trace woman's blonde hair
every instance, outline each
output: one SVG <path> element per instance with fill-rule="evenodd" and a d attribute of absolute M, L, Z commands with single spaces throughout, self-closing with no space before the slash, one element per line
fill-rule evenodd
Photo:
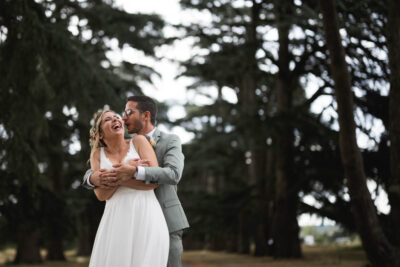
<path fill-rule="evenodd" d="M 97 148 L 106 147 L 106 145 L 102 139 L 100 139 L 100 135 L 102 131 L 101 128 L 101 124 L 103 116 L 106 112 L 111 112 L 115 113 L 114 111 L 106 109 L 107 110 L 101 110 L 93 114 L 93 124 L 89 132 L 89 138 L 91 149 L 90 158 L 92 157 Z"/>

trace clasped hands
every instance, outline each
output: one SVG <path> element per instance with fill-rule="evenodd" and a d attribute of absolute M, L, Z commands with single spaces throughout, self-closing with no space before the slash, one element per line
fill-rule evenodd
<path fill-rule="evenodd" d="M 124 182 L 132 179 L 133 175 L 136 171 L 138 166 L 149 166 L 149 160 L 133 159 L 126 163 L 114 164 L 112 169 L 101 169 L 92 173 L 90 177 L 90 183 L 96 186 L 96 187 L 110 189 L 114 188 L 120 185 Z"/>

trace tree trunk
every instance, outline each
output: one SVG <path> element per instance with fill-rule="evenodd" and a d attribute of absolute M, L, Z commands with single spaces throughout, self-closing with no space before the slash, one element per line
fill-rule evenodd
<path fill-rule="evenodd" d="M 242 212 L 239 216 L 238 221 L 239 221 L 238 225 L 239 229 L 238 230 L 237 247 L 238 253 L 247 254 L 249 254 L 250 250 L 250 240 L 249 231 L 250 231 L 248 222 L 247 221 L 247 214 L 243 213 Z"/>
<path fill-rule="evenodd" d="M 47 248 L 48 252 L 46 258 L 46 260 L 61 261 L 66 261 L 66 259 L 64 255 L 64 251 L 62 242 L 62 238 L 57 238 L 57 236 L 52 236 L 50 241 L 49 239 L 48 242 Z"/>
<path fill-rule="evenodd" d="M 351 78 L 345 60 L 344 48 L 342 47 L 337 16 L 336 6 L 334 0 L 318 0 L 322 11 L 327 45 L 331 62 L 331 69 L 335 86 L 335 93 L 338 109 L 340 130 L 339 134 L 340 138 L 339 142 L 340 146 L 342 163 L 344 167 L 345 176 L 347 179 L 353 212 L 358 230 L 367 256 L 374 266 L 398 266 L 399 263 L 395 256 L 395 251 L 385 236 L 379 222 L 374 205 L 367 187 L 362 157 L 356 141 L 353 98 L 351 87 Z"/>
<path fill-rule="evenodd" d="M 233 234 L 229 234 L 227 237 L 226 244 L 226 248 L 227 252 L 229 252 L 233 253 L 238 251 L 237 246 L 238 244 L 237 239 L 237 235 Z"/>
<path fill-rule="evenodd" d="M 268 219 L 268 199 L 269 195 L 266 193 L 265 189 L 266 179 L 271 178 L 271 176 L 266 176 L 264 170 L 264 164 L 262 164 L 266 162 L 266 152 L 265 140 L 260 140 L 259 150 L 254 149 L 254 156 L 256 176 L 257 178 L 255 190 L 255 226 L 253 231 L 255 246 L 254 256 L 263 256 L 267 255 L 268 251 L 267 241 L 266 236 L 268 230 L 266 222 Z"/>
<path fill-rule="evenodd" d="M 63 241 L 67 230 L 66 225 L 68 223 L 68 219 L 65 215 L 65 210 L 66 206 L 65 199 L 61 197 L 62 193 L 64 190 L 62 183 L 64 179 L 61 172 L 62 168 L 62 161 L 55 154 L 50 162 L 52 170 L 51 181 L 51 192 L 47 192 L 46 203 L 44 204 L 47 208 L 46 229 L 47 234 L 46 239 L 46 245 L 48 252 L 45 260 L 67 261 L 64 255 Z"/>
<path fill-rule="evenodd" d="M 293 171 L 294 163 L 293 154 L 294 130 L 288 116 L 292 106 L 292 99 L 293 89 L 289 67 L 289 37 L 288 39 L 290 25 L 285 22 L 284 16 L 288 15 L 290 10 L 287 3 L 276 1 L 276 13 L 278 28 L 279 39 L 278 64 L 279 70 L 277 82 L 277 114 L 280 118 L 278 132 L 276 136 L 276 158 L 275 175 L 276 179 L 275 188 L 275 208 L 273 224 L 274 257 L 279 258 L 297 258 L 301 257 L 301 252 L 299 236 L 299 229 L 297 219 L 298 191 L 296 188 L 295 177 Z"/>
<path fill-rule="evenodd" d="M 239 252 L 244 253 L 250 252 L 250 238 L 254 240 L 256 249 L 255 254 L 260 256 L 265 255 L 267 250 L 265 236 L 264 222 L 262 219 L 266 211 L 263 206 L 265 206 L 261 197 L 265 192 L 259 190 L 265 188 L 260 186 L 265 178 L 263 175 L 263 169 L 264 163 L 263 159 L 265 139 L 260 131 L 261 122 L 258 115 L 258 110 L 257 97 L 255 92 L 257 88 L 257 76 L 258 68 L 256 54 L 258 47 L 257 33 L 256 28 L 258 24 L 260 9 L 262 7 L 253 0 L 251 11 L 251 21 L 246 30 L 247 36 L 247 42 L 245 47 L 246 57 L 246 68 L 243 69 L 243 75 L 236 80 L 240 86 L 238 97 L 244 122 L 243 129 L 246 142 L 248 142 L 248 149 L 251 155 L 248 167 L 248 175 L 244 181 L 252 188 L 250 193 L 251 197 L 250 205 L 252 214 L 258 214 L 259 216 L 252 216 L 249 218 L 244 215 L 239 215 L 240 219 L 239 228 L 241 232 L 238 238 L 238 246 Z"/>
<path fill-rule="evenodd" d="M 91 254 L 92 246 L 92 241 L 90 231 L 91 226 L 90 225 L 91 221 L 88 218 L 89 214 L 85 213 L 82 213 L 81 216 L 78 230 L 77 249 L 77 256 L 88 256 Z"/>
<path fill-rule="evenodd" d="M 273 243 L 269 241 L 273 240 L 272 229 L 273 224 L 274 208 L 274 196 L 275 188 L 274 190 L 275 165 L 276 167 L 275 159 L 276 159 L 275 155 L 275 151 L 273 147 L 269 145 L 266 152 L 265 167 L 265 172 L 266 182 L 264 188 L 266 195 L 266 209 L 265 211 L 266 215 L 264 218 L 264 228 L 265 230 L 264 235 L 267 242 L 267 256 L 274 256 Z"/>
<path fill-rule="evenodd" d="M 17 253 L 14 262 L 15 264 L 26 263 L 30 264 L 37 263 L 42 263 L 42 258 L 40 254 L 39 240 L 40 236 L 40 230 L 28 221 L 26 222 L 21 222 L 21 224 L 18 228 L 17 239 Z"/>
<path fill-rule="evenodd" d="M 389 64 L 391 72 L 390 81 L 389 106 L 389 124 L 390 146 L 390 176 L 388 192 L 388 197 L 390 202 L 391 210 L 390 214 L 391 232 L 390 238 L 396 246 L 400 246 L 400 174 L 400 91 L 400 54 L 399 50 L 400 46 L 400 18 L 398 15 L 400 8 L 400 2 L 397 0 L 389 0 L 389 10 L 387 40 L 389 52 Z"/>

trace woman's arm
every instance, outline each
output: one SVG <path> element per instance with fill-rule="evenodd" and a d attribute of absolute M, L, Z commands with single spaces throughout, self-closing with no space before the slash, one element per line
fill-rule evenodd
<path fill-rule="evenodd" d="M 152 190 L 158 187 L 158 185 L 152 184 L 146 184 L 142 181 L 137 180 L 133 179 L 130 180 L 122 182 L 121 183 L 120 185 L 128 187 L 133 189 L 142 190 Z"/>
<path fill-rule="evenodd" d="M 117 188 L 118 187 L 110 188 L 112 189 L 100 188 L 96 187 L 94 190 L 94 192 L 99 201 L 104 201 L 110 199 L 113 194 Z M 100 149 L 97 149 L 94 153 L 92 157 L 90 159 L 91 169 L 94 171 L 96 171 L 100 169 Z"/>
<path fill-rule="evenodd" d="M 143 135 L 136 135 L 132 140 L 133 144 L 139 155 L 141 159 L 149 160 L 148 161 L 148 166 L 154 167 L 158 167 L 158 164 L 156 156 L 153 148 L 148 141 Z M 158 185 L 154 184 L 146 184 L 142 181 L 134 180 L 136 179 L 132 179 L 121 183 L 121 185 L 140 190 L 150 190 L 154 189 L 158 187 Z"/>

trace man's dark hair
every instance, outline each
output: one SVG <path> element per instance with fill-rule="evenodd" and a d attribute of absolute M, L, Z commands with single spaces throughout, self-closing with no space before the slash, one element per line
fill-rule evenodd
<path fill-rule="evenodd" d="M 151 98 L 147 96 L 139 95 L 135 96 L 132 96 L 128 97 L 127 101 L 132 101 L 137 103 L 137 109 L 141 112 L 149 111 L 151 115 L 151 122 L 154 126 L 156 122 L 157 110 L 157 106 L 154 100 Z"/>

